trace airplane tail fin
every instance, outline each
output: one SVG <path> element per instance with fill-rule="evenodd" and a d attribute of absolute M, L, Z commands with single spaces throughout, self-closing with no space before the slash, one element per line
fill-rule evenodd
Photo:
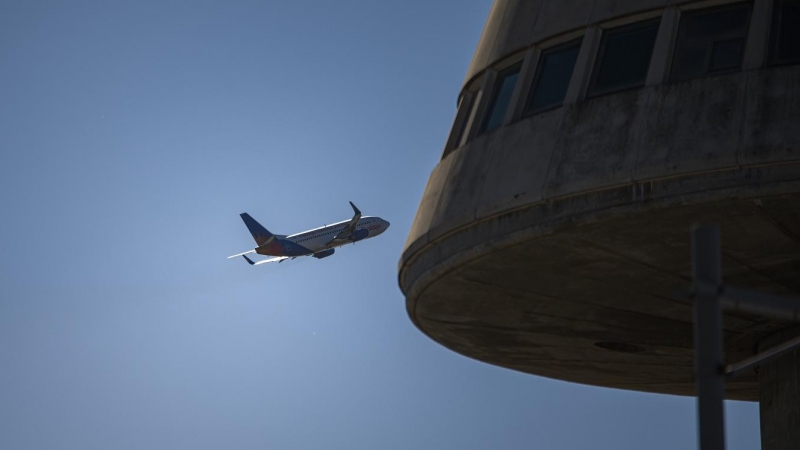
<path fill-rule="evenodd" d="M 246 213 L 239 214 L 256 242 L 260 246 L 266 244 L 274 238 L 274 235 L 271 233 L 248 214 Z"/>

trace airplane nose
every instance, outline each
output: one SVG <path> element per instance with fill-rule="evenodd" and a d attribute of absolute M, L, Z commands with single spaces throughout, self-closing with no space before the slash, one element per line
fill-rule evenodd
<path fill-rule="evenodd" d="M 383 220 L 384 226 L 386 228 L 388 228 L 390 226 L 390 222 L 389 222 L 385 220 Z"/>

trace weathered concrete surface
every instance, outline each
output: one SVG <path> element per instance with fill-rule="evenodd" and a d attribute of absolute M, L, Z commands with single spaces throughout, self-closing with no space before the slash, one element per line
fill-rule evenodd
<path fill-rule="evenodd" d="M 640 153 L 637 159 L 635 177 L 639 179 L 718 169 L 737 165 L 737 145 L 741 128 L 747 83 L 747 73 L 737 73 L 732 75 L 701 79 L 683 83 L 663 85 L 653 88 L 643 125 L 643 136 Z"/>
<path fill-rule="evenodd" d="M 421 236 L 429 231 L 433 239 L 477 219 L 499 214 L 511 208 L 524 207 L 539 201 L 636 182 L 642 183 L 645 190 L 652 189 L 647 180 L 683 176 L 677 184 L 696 183 L 696 188 L 685 186 L 684 193 L 726 187 L 725 178 L 710 174 L 700 178 L 687 175 L 758 165 L 800 160 L 800 70 L 800 65 L 777 68 L 694 80 L 689 82 L 643 88 L 591 99 L 578 104 L 549 111 L 500 128 L 450 153 L 439 165 L 447 171 L 438 169 L 425 194 L 419 212 L 429 223 L 425 232 L 415 223 L 411 236 Z M 786 96 L 779 95 L 776 83 L 783 83 Z"/>
<path fill-rule="evenodd" d="M 504 140 L 507 145 L 498 145 L 484 158 L 490 158 L 489 164 L 485 164 L 486 170 L 484 184 L 493 187 L 486 192 L 481 192 L 476 213 L 477 217 L 484 217 L 498 211 L 537 202 L 542 200 L 543 180 L 547 179 L 547 173 L 553 153 L 557 143 L 564 109 L 561 109 L 551 114 L 539 115 L 522 122 L 517 126 L 509 127 Z M 533 134 L 537 139 L 530 139 Z"/>
<path fill-rule="evenodd" d="M 631 182 L 643 128 L 640 123 L 647 114 L 647 102 L 651 89 L 626 91 L 615 95 L 587 101 L 577 108 L 565 108 L 565 115 L 560 136 L 547 178 L 545 189 L 547 198 L 556 197 L 574 192 L 580 192 L 603 186 L 611 186 Z"/>
<path fill-rule="evenodd" d="M 741 133 L 742 137 L 738 154 L 739 164 L 754 164 L 796 160 L 798 156 L 798 148 L 795 144 L 800 142 L 800 81 L 800 68 L 796 67 L 777 70 L 767 70 L 748 72 L 747 93 L 745 99 L 745 114 Z"/>
<path fill-rule="evenodd" d="M 800 350 L 796 350 L 783 356 L 760 367 L 758 373 L 760 385 L 760 409 L 762 450 L 772 450 L 795 449 L 800 448 L 800 394 Z M 759 345 L 759 349 L 763 350 L 800 335 L 800 328 L 795 328 L 784 329 L 764 339 Z"/>
<path fill-rule="evenodd" d="M 442 188 L 449 172 L 453 164 L 458 158 L 449 158 L 438 165 L 431 174 L 426 190 L 426 194 L 423 198 L 414 220 L 405 245 L 406 249 L 411 249 L 415 243 L 418 245 L 427 243 L 427 233 L 431 226 L 432 217 L 436 209 L 441 196 Z"/>
<path fill-rule="evenodd" d="M 508 25 L 502 38 L 497 40 L 491 54 L 494 57 L 514 52 L 526 47 L 530 46 L 534 25 L 537 20 L 537 15 L 544 0 L 514 0 L 514 4 L 508 7 L 506 20 Z"/>
<path fill-rule="evenodd" d="M 493 3 L 475 52 L 464 84 L 466 85 L 472 77 L 469 73 L 476 74 L 481 72 L 488 67 L 490 60 L 493 64 L 497 59 L 495 47 L 499 32 L 504 25 L 505 13 L 508 8 L 509 0 L 498 0 Z"/>
<path fill-rule="evenodd" d="M 592 21 L 596 22 L 600 22 L 622 16 L 630 15 L 634 13 L 642 12 L 666 7 L 670 3 L 666 0 L 596 0 L 593 9 Z"/>
<path fill-rule="evenodd" d="M 533 28 L 533 33 L 531 37 L 532 42 L 537 42 L 561 33 L 587 26 L 591 21 L 591 17 L 594 1 L 578 0 L 544 0 L 540 8 L 535 22 Z M 564 11 L 570 11 L 570 14 L 564 14 Z"/>
<path fill-rule="evenodd" d="M 633 90 L 592 99 L 530 117 L 484 135 L 447 155 L 432 175 L 399 266 L 399 279 L 410 317 L 419 328 L 442 345 L 479 360 L 530 373 L 583 383 L 647 391 L 689 395 L 694 394 L 691 309 L 675 295 L 690 284 L 689 235 L 693 223 L 709 222 L 721 225 L 726 283 L 788 295 L 800 294 L 800 66 L 784 66 Z M 725 315 L 726 359 L 735 360 L 753 354 L 760 339 L 786 325 L 744 315 Z M 727 384 L 728 398 L 757 400 L 758 382 L 755 371 Z"/>
<path fill-rule="evenodd" d="M 527 211 L 485 227 L 491 230 L 464 230 L 448 238 L 441 248 L 421 253 L 407 272 L 417 280 L 405 279 L 408 312 L 415 324 L 437 342 L 457 352 L 493 364 L 538 375 L 594 385 L 685 395 L 694 394 L 692 319 L 690 303 L 679 299 L 679 291 L 690 285 L 689 228 L 695 221 L 721 224 L 724 254 L 724 278 L 740 286 L 784 294 L 800 293 L 797 278 L 790 275 L 800 264 L 800 243 L 774 224 L 780 221 L 797 230 L 800 222 L 788 222 L 800 214 L 800 194 L 768 194 L 778 186 L 766 186 L 758 204 L 754 199 L 732 199 L 684 205 L 692 197 L 644 202 L 603 214 L 590 211 L 552 220 L 566 205 L 541 205 L 539 215 Z M 752 355 L 759 339 L 784 325 L 740 314 L 725 315 L 726 358 L 732 361 Z M 756 373 L 748 373 L 727 384 L 728 398 L 752 400 L 759 398 Z M 441 251 L 486 235 L 495 235 L 495 247 L 476 251 L 467 249 L 453 256 Z M 420 265 L 429 265 L 422 273 L 412 269 Z M 513 222 L 529 222 L 526 230 Z M 793 184 L 789 190 L 800 191 L 800 184 Z"/>

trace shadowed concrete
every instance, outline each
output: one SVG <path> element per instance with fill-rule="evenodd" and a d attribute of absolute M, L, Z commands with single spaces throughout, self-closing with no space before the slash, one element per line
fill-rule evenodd
<path fill-rule="evenodd" d="M 624 208 L 605 221 L 593 214 L 568 219 L 543 229 L 526 240 L 484 252 L 468 253 L 464 260 L 429 269 L 447 271 L 423 286 L 413 286 L 407 303 L 412 320 L 433 339 L 459 353 L 490 363 L 533 374 L 588 384 L 646 391 L 688 395 L 694 394 L 692 314 L 689 302 L 680 298 L 679 292 L 690 285 L 689 227 L 696 221 L 720 224 L 723 238 L 725 280 L 735 280 L 736 285 L 782 294 L 799 294 L 800 243 L 781 229 L 800 226 L 800 194 L 762 195 L 759 200 L 729 200 L 705 204 L 668 206 L 662 209 Z M 785 325 L 741 314 L 727 314 L 724 321 L 727 360 L 740 360 L 754 353 L 759 339 Z M 759 398 L 756 372 L 750 372 L 727 384 L 727 397 L 749 401 Z M 760 235 L 757 245 L 752 239 Z"/>
<path fill-rule="evenodd" d="M 691 284 L 690 232 L 693 224 L 716 224 L 721 230 L 723 281 L 727 285 L 800 298 L 800 65 L 769 66 L 774 1 L 752 0 L 740 70 L 714 73 L 679 83 L 669 78 L 684 11 L 735 3 L 730 0 L 495 0 L 463 85 L 454 130 L 465 127 L 465 143 L 457 131 L 448 139 L 442 159 L 431 175 L 399 263 L 399 282 L 411 320 L 422 332 L 449 349 L 484 362 L 532 374 L 592 385 L 678 395 L 695 395 L 693 308 L 687 294 Z M 800 448 L 799 349 L 725 383 L 725 398 L 760 402 L 764 449 Z M 646 20 L 660 20 L 648 71 L 640 86 L 586 99 L 586 94 L 607 30 Z M 723 313 L 725 362 L 735 363 L 800 332 L 785 323 L 743 313 Z M 580 37 L 580 48 L 562 105 L 524 118 L 526 98 L 537 85 L 544 51 Z M 491 106 L 498 72 L 516 63 L 522 66 L 502 126 L 482 135 L 475 129 Z"/>
<path fill-rule="evenodd" d="M 691 305 L 676 294 L 690 286 L 690 227 L 696 223 L 715 223 L 721 227 L 726 283 L 781 294 L 800 294 L 800 126 L 800 67 L 788 66 L 693 80 L 689 82 L 642 88 L 588 100 L 527 118 L 480 137 L 445 156 L 430 178 L 400 264 L 400 285 L 406 296 L 409 315 L 419 328 L 442 345 L 479 360 L 525 372 L 582 383 L 646 391 L 690 395 L 694 393 Z M 787 325 L 754 317 L 730 314 L 725 317 L 726 360 L 733 361 L 754 354 L 759 339 Z M 754 371 L 727 384 L 728 398 L 758 400 L 758 381 Z"/>
<path fill-rule="evenodd" d="M 800 350 L 794 350 L 788 354 L 762 365 L 759 370 L 760 394 L 761 432 L 763 447 L 770 449 L 795 449 L 800 441 L 800 394 Z M 773 346 L 800 335 L 800 326 L 778 332 L 764 339 L 760 344 L 760 351 Z"/>
<path fill-rule="evenodd" d="M 564 106 L 523 118 L 514 107 L 501 126 L 462 145 L 448 144 L 444 157 L 432 173 L 399 263 L 399 281 L 411 320 L 427 335 L 448 348 L 481 361 L 537 375 L 600 386 L 685 395 L 695 394 L 692 308 L 685 295 L 691 283 L 690 230 L 695 223 L 717 223 L 722 233 L 724 282 L 732 285 L 779 294 L 800 295 L 800 65 L 770 67 L 765 63 L 771 17 L 769 0 L 754 0 L 742 70 L 675 83 L 667 81 L 682 8 L 710 7 L 713 3 L 688 0 L 495 0 L 463 86 L 491 88 L 495 71 L 526 58 L 522 67 L 534 67 L 541 50 L 584 35 Z M 662 17 L 645 86 L 587 99 L 583 97 L 604 28 Z M 726 361 L 734 362 L 754 354 L 762 340 L 781 332 L 788 324 L 730 312 L 724 318 Z M 728 399 L 758 400 L 760 379 L 753 370 L 725 384 Z M 536 72 L 523 70 L 511 104 L 522 103 Z M 491 95 L 480 92 L 477 111 L 485 111 Z"/>

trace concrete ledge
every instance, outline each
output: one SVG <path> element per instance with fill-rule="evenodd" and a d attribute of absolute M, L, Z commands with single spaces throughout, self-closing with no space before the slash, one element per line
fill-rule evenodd
<path fill-rule="evenodd" d="M 408 245 L 401 258 L 399 278 L 401 290 L 405 293 L 416 277 L 409 276 L 432 265 L 441 258 L 431 258 L 431 247 L 436 247 L 433 253 L 451 255 L 498 240 L 507 241 L 509 246 L 520 240 L 531 239 L 554 231 L 565 224 L 555 221 L 567 219 L 571 222 L 601 221 L 622 213 L 618 208 L 634 209 L 640 212 L 688 203 L 702 203 L 721 198 L 736 197 L 743 194 L 754 198 L 764 191 L 774 193 L 790 193 L 800 191 L 800 161 L 781 164 L 768 164 L 689 175 L 640 181 L 605 189 L 537 202 L 469 222 L 464 226 L 441 232 L 434 239 L 428 234 Z"/>
<path fill-rule="evenodd" d="M 800 242 L 784 230 L 800 230 L 800 162 L 747 167 L 633 183 L 547 201 L 488 217 L 439 237 L 403 256 L 399 279 L 410 318 L 425 334 L 444 346 L 474 359 L 533 374 L 594 385 L 693 396 L 691 308 L 674 294 L 690 285 L 689 226 L 699 220 L 722 225 L 725 277 L 733 279 L 736 285 L 786 294 L 800 292 L 800 278 L 793 277 L 791 268 L 800 264 Z M 784 325 L 740 314 L 727 314 L 725 320 L 727 357 L 736 360 L 752 355 L 760 339 Z M 758 379 L 753 372 L 727 384 L 728 399 L 758 400 Z"/>

